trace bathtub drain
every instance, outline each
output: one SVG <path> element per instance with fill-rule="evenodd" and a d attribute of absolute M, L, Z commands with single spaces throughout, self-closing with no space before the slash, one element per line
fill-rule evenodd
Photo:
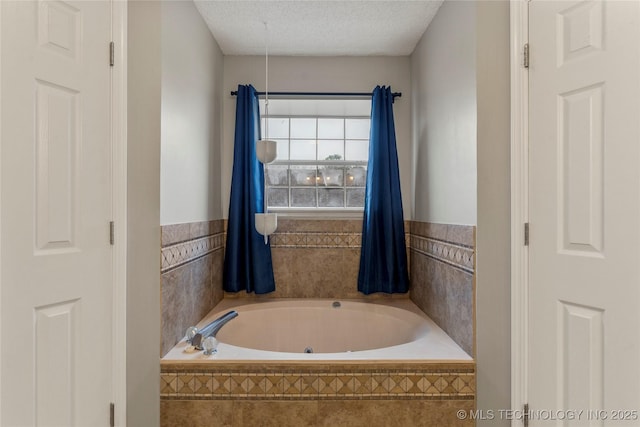
<path fill-rule="evenodd" d="M 313 353 L 313 348 L 311 347 L 307 347 L 304 349 L 304 353 Z"/>

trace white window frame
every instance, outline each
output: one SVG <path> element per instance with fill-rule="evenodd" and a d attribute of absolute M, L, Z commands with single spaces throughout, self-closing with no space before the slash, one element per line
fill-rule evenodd
<path fill-rule="evenodd" d="M 366 186 L 352 187 L 346 184 L 346 172 L 343 176 L 343 182 L 341 186 L 333 186 L 327 188 L 340 188 L 344 190 L 344 207 L 297 207 L 293 206 L 283 207 L 268 206 L 269 211 L 285 217 L 326 218 L 336 219 L 343 218 L 361 218 L 365 207 L 346 207 L 347 199 L 347 189 L 352 188 L 361 188 L 366 192 Z M 273 166 L 334 166 L 344 168 L 351 166 L 368 166 L 368 159 L 366 160 L 278 160 L 266 165 L 266 170 Z M 363 119 L 370 120 L 370 116 L 358 115 L 312 115 L 306 114 L 302 115 L 290 114 L 271 114 L 261 119 L 262 129 L 264 133 L 264 124 L 266 119 L 275 119 L 279 118 L 294 119 L 342 119 L 345 127 L 347 119 Z M 288 186 L 267 186 L 267 196 L 270 188 L 287 188 L 289 205 L 291 205 L 291 190 L 297 188 L 312 188 L 312 186 L 294 186 L 291 182 L 290 172 L 287 177 L 288 181 Z M 307 138 L 311 141 L 338 140 L 340 138 L 319 138 L 317 122 L 315 139 Z M 343 137 L 343 152 L 346 152 L 346 143 L 350 140 L 357 140 L 366 141 L 362 139 L 356 139 L 346 138 L 346 128 Z M 288 145 L 291 153 L 291 141 L 306 138 L 292 138 L 289 130 Z M 318 204 L 319 198 L 317 191 L 321 187 L 315 184 L 316 194 L 316 205 Z M 316 144 L 316 159 L 318 154 L 318 144 Z M 280 141 L 285 138 L 272 138 Z M 370 143 L 369 137 L 365 140 Z M 271 139 L 270 135 L 265 136 Z"/>

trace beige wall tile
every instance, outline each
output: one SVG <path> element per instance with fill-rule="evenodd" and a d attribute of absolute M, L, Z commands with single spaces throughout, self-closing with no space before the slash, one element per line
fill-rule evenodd
<path fill-rule="evenodd" d="M 315 426 L 317 422 L 318 403 L 314 401 L 241 401 L 233 401 L 233 426 L 240 426 L 283 427 L 288 426 Z M 209 425 L 217 425 L 214 422 Z"/>
<path fill-rule="evenodd" d="M 162 356 L 168 352 L 182 337 L 185 330 L 180 330 L 184 321 L 183 317 L 189 308 L 189 301 L 188 289 L 191 278 L 191 273 L 188 268 L 184 268 L 180 267 L 162 275 L 161 278 L 161 347 L 160 352 Z"/>
<path fill-rule="evenodd" d="M 166 225 L 161 227 L 161 246 L 163 247 L 188 240 L 190 239 L 190 223 L 185 223 L 183 224 L 178 224 Z"/>
<path fill-rule="evenodd" d="M 304 298 L 308 297 L 323 298 L 351 298 L 361 296 L 357 291 L 357 279 L 360 253 L 360 249 L 342 248 L 273 248 L 272 253 L 276 283 L 275 297 L 293 297 Z"/>
<path fill-rule="evenodd" d="M 211 254 L 212 259 L 211 268 L 212 290 L 212 307 L 214 307 L 222 300 L 224 296 L 223 285 L 223 276 L 224 254 L 224 248 L 216 251 Z"/>
<path fill-rule="evenodd" d="M 207 401 L 189 400 L 162 400 L 160 406 L 161 414 L 160 418 L 161 422 L 161 427 L 200 427 L 205 426 L 228 427 L 233 427 L 233 402 L 221 400 L 217 401 L 205 400 Z"/>
<path fill-rule="evenodd" d="M 222 258 L 218 251 L 203 257 L 162 274 L 161 279 L 162 309 L 161 326 L 161 357 L 165 354 L 180 340 L 184 337 L 184 333 L 187 327 L 195 325 L 222 299 L 221 278 L 221 265 L 216 267 L 216 263 L 221 264 Z M 218 288 L 214 292 L 214 278 L 219 281 Z M 216 276 L 213 271 L 218 272 Z"/>
<path fill-rule="evenodd" d="M 411 272 L 411 299 L 469 354 L 473 355 L 473 275 L 421 254 L 414 251 L 412 255 Z"/>
<path fill-rule="evenodd" d="M 383 427 L 387 426 L 392 427 L 402 426 L 421 427 L 472 427 L 474 422 L 467 420 L 459 420 L 456 415 L 457 410 L 473 410 L 473 401 L 439 401 L 405 400 L 380 401 L 374 400 L 353 400 L 343 401 L 323 400 L 318 403 L 318 426 L 324 426 L 331 427 L 335 426 L 348 427 L 370 426 Z"/>
<path fill-rule="evenodd" d="M 416 400 L 335 400 L 301 401 L 297 400 L 283 401 L 261 400 L 163 400 L 161 404 L 161 427 L 221 426 L 240 427 L 252 426 L 297 427 L 302 426 L 355 427 L 396 427 L 400 426 L 423 427 L 471 427 L 475 424 L 469 419 L 460 420 L 456 411 L 463 410 L 467 415 L 474 407 L 473 400 L 434 401 Z"/>
<path fill-rule="evenodd" d="M 469 255 L 469 250 L 473 261 L 470 265 L 464 262 L 459 263 L 466 271 L 448 263 L 447 257 L 440 254 L 427 255 L 428 251 L 423 247 L 426 240 L 414 239 L 414 243 L 422 245 L 411 250 L 410 276 L 411 288 L 411 299 L 469 354 L 473 356 L 474 346 L 474 280 L 475 260 L 475 227 L 467 226 L 411 222 L 411 232 L 415 235 L 444 242 L 443 248 L 448 243 L 472 248 L 470 250 L 463 248 L 464 255 Z"/>
<path fill-rule="evenodd" d="M 222 288 L 222 276 L 224 253 L 223 249 L 211 248 L 216 250 L 163 273 L 161 277 L 161 356 L 165 354 L 182 338 L 187 327 L 197 324 L 224 296 Z M 199 239 L 203 237 L 221 233 L 224 226 L 224 220 L 216 220 L 192 223 L 168 225 L 162 227 L 163 246 Z M 215 241 L 223 244 L 225 239 L 219 239 Z"/>

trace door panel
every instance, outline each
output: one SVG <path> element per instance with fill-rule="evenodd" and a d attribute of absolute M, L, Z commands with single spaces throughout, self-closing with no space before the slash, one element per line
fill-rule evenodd
<path fill-rule="evenodd" d="M 640 129 L 640 32 L 640 3 L 621 1 L 534 1 L 529 3 L 529 30 L 531 58 L 529 72 L 530 245 L 529 254 L 529 402 L 531 410 L 585 410 L 581 419 L 540 422 L 534 418 L 531 425 L 639 425 L 637 416 L 626 423 L 612 419 L 614 409 L 637 410 L 640 406 L 640 319 L 638 305 L 640 298 Z M 606 410 L 608 419 L 588 418 L 589 411 Z"/>
<path fill-rule="evenodd" d="M 112 251 L 109 242 L 109 223 L 111 215 L 111 73 L 108 54 L 111 31 L 111 3 L 107 1 L 1 1 L 1 132 L 1 273 L 2 415 L 1 424 L 9 426 L 89 426 L 108 425 L 112 382 Z"/>

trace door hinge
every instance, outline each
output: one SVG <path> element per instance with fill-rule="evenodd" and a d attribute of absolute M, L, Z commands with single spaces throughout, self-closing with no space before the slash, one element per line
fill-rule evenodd
<path fill-rule="evenodd" d="M 523 407 L 523 423 L 524 427 L 528 427 L 529 425 L 529 404 L 527 403 L 525 403 Z"/>
<path fill-rule="evenodd" d="M 114 427 L 115 425 L 115 405 L 112 401 L 112 403 L 110 403 L 110 427 Z"/>
<path fill-rule="evenodd" d="M 524 223 L 524 245 L 527 246 L 529 245 L 529 233 L 530 235 L 529 228 L 529 223 L 527 222 L 528 223 Z"/>
<path fill-rule="evenodd" d="M 111 41 L 109 46 L 110 54 L 110 66 L 112 66 L 113 68 L 115 61 L 115 46 L 113 41 Z"/>
<path fill-rule="evenodd" d="M 114 221 L 110 221 L 109 226 L 109 240 L 111 245 L 114 245 L 115 235 L 115 228 Z"/>
<path fill-rule="evenodd" d="M 529 68 L 530 58 L 530 52 L 529 45 L 527 42 L 524 46 L 523 53 L 523 64 L 524 68 Z"/>

